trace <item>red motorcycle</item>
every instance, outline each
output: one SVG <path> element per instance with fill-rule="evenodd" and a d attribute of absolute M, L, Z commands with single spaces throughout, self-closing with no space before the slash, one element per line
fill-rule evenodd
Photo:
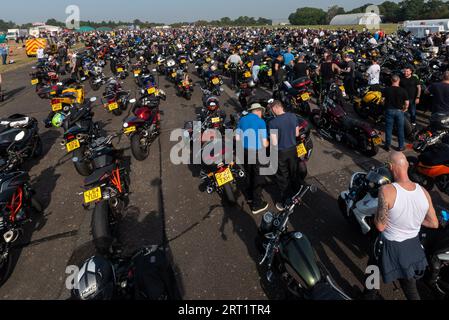
<path fill-rule="evenodd" d="M 312 111 L 312 122 L 316 127 L 321 135 L 326 138 L 342 142 L 355 149 L 367 156 L 372 157 L 378 153 L 380 144 L 382 143 L 382 139 L 377 131 L 372 128 L 369 124 L 353 118 L 348 115 L 344 110 L 339 101 L 342 101 L 342 92 L 338 85 L 334 83 L 331 86 L 319 108 Z"/>
<path fill-rule="evenodd" d="M 148 158 L 150 147 L 159 135 L 160 133 L 160 125 L 161 117 L 159 107 L 161 99 L 165 101 L 165 96 L 159 95 L 145 95 L 140 98 L 138 103 L 133 110 L 134 115 L 125 120 L 123 125 L 124 133 L 130 137 L 131 143 L 131 150 L 135 159 L 139 161 L 143 161 Z"/>

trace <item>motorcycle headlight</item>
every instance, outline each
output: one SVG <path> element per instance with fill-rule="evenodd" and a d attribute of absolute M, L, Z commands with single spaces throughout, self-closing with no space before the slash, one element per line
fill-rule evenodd
<path fill-rule="evenodd" d="M 129 126 L 129 125 L 126 121 L 123 125 L 124 128 L 128 128 Z"/>
<path fill-rule="evenodd" d="M 16 135 L 15 140 L 17 142 L 21 141 L 25 136 L 25 131 L 22 131 Z"/>

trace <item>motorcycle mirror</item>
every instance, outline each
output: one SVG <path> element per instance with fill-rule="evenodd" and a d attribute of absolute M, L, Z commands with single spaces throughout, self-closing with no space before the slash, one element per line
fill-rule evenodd
<path fill-rule="evenodd" d="M 78 157 L 74 157 L 73 159 L 72 157 L 72 162 L 76 163 L 79 162 L 79 158 Z"/>
<path fill-rule="evenodd" d="M 131 99 L 129 102 L 132 104 L 136 103 L 136 99 Z"/>
<path fill-rule="evenodd" d="M 84 77 L 80 79 L 82 80 L 80 81 L 85 81 L 87 79 Z"/>
<path fill-rule="evenodd" d="M 91 99 L 90 97 L 90 102 L 94 102 L 97 101 L 97 97 L 92 97 Z"/>
<path fill-rule="evenodd" d="M 318 189 L 315 185 L 311 185 L 310 187 L 310 191 L 311 193 L 315 193 L 319 190 Z"/>

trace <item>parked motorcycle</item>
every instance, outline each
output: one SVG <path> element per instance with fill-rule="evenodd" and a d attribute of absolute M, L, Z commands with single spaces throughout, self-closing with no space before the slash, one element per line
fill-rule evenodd
<path fill-rule="evenodd" d="M 378 152 L 382 139 L 377 132 L 367 123 L 351 118 L 337 102 L 341 100 L 341 92 L 337 84 L 332 84 L 319 109 L 312 110 L 312 122 L 317 128 L 320 134 L 324 137 L 344 143 L 370 157 L 375 156 Z"/>
<path fill-rule="evenodd" d="M 84 158 L 82 159 L 74 157 L 72 162 L 89 162 L 92 166 L 92 174 L 84 180 L 84 186 L 86 191 L 82 193 L 84 197 L 84 206 L 87 210 L 92 205 L 94 205 L 92 220 L 92 233 L 95 245 L 98 250 L 103 253 L 111 252 L 112 248 L 117 237 L 116 230 L 117 224 L 124 210 L 128 203 L 129 185 L 130 184 L 127 169 L 123 166 L 121 150 L 117 150 L 113 147 L 112 142 L 118 135 L 110 135 L 112 136 L 98 138 L 91 142 Z"/>
<path fill-rule="evenodd" d="M 259 236 L 261 240 L 261 244 L 265 253 L 260 265 L 266 265 L 268 270 L 266 275 L 269 282 L 273 282 L 273 275 L 276 274 L 280 279 L 286 290 L 292 294 L 295 298 L 310 300 L 352 300 L 339 289 L 338 289 L 322 265 L 317 261 L 316 256 L 308 238 L 303 234 L 299 232 L 288 232 L 288 225 L 290 217 L 294 212 L 296 207 L 302 203 L 303 197 L 310 191 L 315 192 L 316 188 L 309 186 L 302 186 L 298 193 L 286 204 L 286 209 L 278 214 L 274 214 L 270 212 L 266 213 L 263 218 L 259 230 Z"/>
<path fill-rule="evenodd" d="M 14 244 L 17 242 L 24 232 L 23 228 L 27 223 L 32 222 L 36 215 L 43 212 L 42 206 L 35 197 L 35 193 L 30 184 L 30 178 L 28 172 L 18 171 L 0 172 L 0 190 L 1 188 L 0 198 L 0 286 L 6 282 L 12 273 L 13 264 L 13 260 L 11 256 L 11 250 Z"/>

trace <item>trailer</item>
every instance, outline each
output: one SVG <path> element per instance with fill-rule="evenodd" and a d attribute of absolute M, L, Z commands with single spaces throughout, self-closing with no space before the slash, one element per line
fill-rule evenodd
<path fill-rule="evenodd" d="M 449 32 L 449 19 L 434 19 L 430 20 L 419 20 L 405 21 L 403 24 L 403 31 L 410 32 L 414 35 L 420 38 L 423 38 L 433 33 L 444 32 Z"/>

